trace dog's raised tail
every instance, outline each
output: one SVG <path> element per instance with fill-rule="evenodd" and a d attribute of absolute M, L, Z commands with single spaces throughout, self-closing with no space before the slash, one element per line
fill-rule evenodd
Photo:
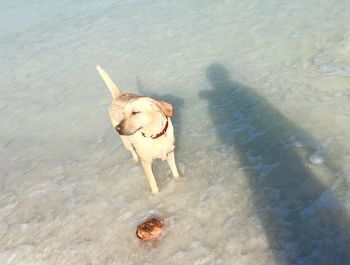
<path fill-rule="evenodd" d="M 109 89 L 112 95 L 113 99 L 115 99 L 121 95 L 122 93 L 122 92 L 116 85 L 113 81 L 110 76 L 104 69 L 99 66 L 101 65 L 97 65 L 96 68 L 99 73 L 107 86 Z"/>

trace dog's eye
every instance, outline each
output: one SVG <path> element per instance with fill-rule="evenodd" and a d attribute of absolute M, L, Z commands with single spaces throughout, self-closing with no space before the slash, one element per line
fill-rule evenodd
<path fill-rule="evenodd" d="M 133 110 L 132 115 L 135 115 L 141 112 L 138 111 L 134 111 Z"/>

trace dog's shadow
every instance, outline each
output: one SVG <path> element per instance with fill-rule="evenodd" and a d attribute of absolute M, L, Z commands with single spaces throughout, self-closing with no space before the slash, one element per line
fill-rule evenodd
<path fill-rule="evenodd" d="M 174 95 L 166 93 L 167 94 L 159 94 L 152 91 L 144 86 L 139 78 L 138 77 L 136 81 L 137 85 L 137 88 L 139 92 L 139 95 L 143 96 L 147 96 L 156 99 L 162 100 L 167 102 L 173 105 L 174 109 L 174 115 L 171 119 L 174 127 L 175 135 L 181 135 L 182 130 L 181 121 L 181 109 L 183 109 L 184 105 L 184 99 Z"/>
<path fill-rule="evenodd" d="M 342 204 L 330 186 L 339 190 L 339 185 L 346 185 L 344 176 L 336 176 L 341 171 L 326 156 L 323 164 L 317 165 L 312 164 L 307 160 L 315 151 L 314 146 L 320 146 L 314 138 L 285 117 L 264 98 L 253 89 L 231 80 L 229 72 L 225 67 L 219 64 L 211 64 L 207 70 L 207 78 L 213 89 L 200 91 L 198 96 L 208 101 L 209 111 L 222 146 L 233 147 L 250 186 L 256 214 L 262 225 L 271 250 L 277 264 L 295 264 L 304 259 L 307 264 L 350 264 L 349 243 L 349 218 Z M 326 184 L 320 181 L 319 176 L 312 172 L 320 172 L 333 180 Z M 304 147 L 297 144 L 305 143 Z"/>
<path fill-rule="evenodd" d="M 156 93 L 150 89 L 145 87 L 143 83 L 141 82 L 140 78 L 136 78 L 136 83 L 139 96 L 145 96 L 150 97 L 156 99 L 165 101 L 173 105 L 174 111 L 174 115 L 171 119 L 174 128 L 175 140 L 176 149 L 175 150 L 175 156 L 179 149 L 181 140 L 182 130 L 182 110 L 184 107 L 185 102 L 183 98 L 168 93 L 162 94 Z M 159 163 L 156 159 L 155 164 L 155 171 L 161 170 L 158 168 L 163 168 L 163 163 Z M 176 159 L 178 166 L 179 159 Z"/>

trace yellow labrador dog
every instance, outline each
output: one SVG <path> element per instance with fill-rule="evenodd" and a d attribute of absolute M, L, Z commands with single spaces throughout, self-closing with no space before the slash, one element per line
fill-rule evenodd
<path fill-rule="evenodd" d="M 98 65 L 97 69 L 112 94 L 112 103 L 110 104 L 109 113 L 110 119 L 113 126 L 119 134 L 124 145 L 132 154 L 133 158 L 136 162 L 140 159 L 153 194 L 159 191 L 152 169 L 152 161 L 159 158 L 163 160 L 166 159 L 175 178 L 179 177 L 174 155 L 175 143 L 174 131 L 172 123 L 170 119 L 173 114 L 173 106 L 166 102 L 153 99 L 149 97 L 144 97 L 129 93 L 125 93 L 119 90 L 106 71 Z"/>

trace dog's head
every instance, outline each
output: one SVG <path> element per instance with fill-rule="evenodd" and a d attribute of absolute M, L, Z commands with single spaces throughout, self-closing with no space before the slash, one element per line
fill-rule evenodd
<path fill-rule="evenodd" d="M 172 117 L 173 113 L 173 106 L 169 103 L 162 101 L 157 100 L 147 97 L 142 97 L 132 94 L 123 94 L 117 99 L 112 102 L 109 112 L 112 124 L 120 135 L 131 135 L 143 128 L 150 127 L 154 127 L 156 131 L 160 129 L 156 127 L 162 125 L 162 121 L 166 117 Z"/>

